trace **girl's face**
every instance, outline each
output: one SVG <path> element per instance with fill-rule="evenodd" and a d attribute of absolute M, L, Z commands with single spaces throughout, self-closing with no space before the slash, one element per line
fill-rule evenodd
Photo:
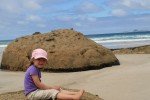
<path fill-rule="evenodd" d="M 43 68 L 47 61 L 46 59 L 42 58 L 37 58 L 39 59 L 34 59 L 33 61 L 34 65 L 38 68 Z"/>

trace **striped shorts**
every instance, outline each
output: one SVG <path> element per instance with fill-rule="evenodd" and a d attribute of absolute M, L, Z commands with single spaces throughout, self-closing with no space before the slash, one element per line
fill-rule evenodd
<path fill-rule="evenodd" d="M 38 89 L 28 94 L 27 97 L 28 100 L 41 100 L 42 99 L 43 100 L 48 99 L 52 100 L 56 100 L 56 97 L 59 92 L 59 91 L 54 89 L 42 90 Z"/>

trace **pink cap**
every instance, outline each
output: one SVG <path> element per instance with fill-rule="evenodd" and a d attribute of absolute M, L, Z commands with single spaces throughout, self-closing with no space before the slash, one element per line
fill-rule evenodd
<path fill-rule="evenodd" d="M 38 48 L 40 49 L 37 49 L 33 50 L 31 60 L 32 58 L 36 59 L 41 58 L 45 58 L 47 61 L 47 52 L 45 50 Z"/>

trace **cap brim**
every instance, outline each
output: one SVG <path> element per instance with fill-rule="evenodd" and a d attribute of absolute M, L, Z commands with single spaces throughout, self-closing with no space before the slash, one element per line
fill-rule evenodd
<path fill-rule="evenodd" d="M 44 59 L 48 60 L 47 57 L 43 56 L 35 56 L 34 59 L 44 58 Z"/>

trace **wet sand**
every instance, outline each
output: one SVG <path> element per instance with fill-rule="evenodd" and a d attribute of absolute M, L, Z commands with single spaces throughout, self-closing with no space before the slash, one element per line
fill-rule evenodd
<path fill-rule="evenodd" d="M 150 90 L 150 84 L 149 86 L 150 80 L 149 81 L 150 73 L 150 54 L 125 54 L 121 55 L 116 55 L 119 60 L 121 64 L 122 65 L 110 67 L 99 70 L 93 70 L 80 72 L 62 73 L 49 73 L 43 72 L 42 77 L 43 77 L 42 82 L 43 80 L 46 84 L 53 85 L 60 85 L 66 88 L 79 89 L 84 89 L 89 92 L 93 94 L 97 94 L 98 95 L 105 100 L 149 100 Z M 0 80 L 1 78 L 0 85 L 0 94 L 8 92 L 23 90 L 23 84 L 24 72 L 16 72 L 4 71 L 0 71 Z"/>

